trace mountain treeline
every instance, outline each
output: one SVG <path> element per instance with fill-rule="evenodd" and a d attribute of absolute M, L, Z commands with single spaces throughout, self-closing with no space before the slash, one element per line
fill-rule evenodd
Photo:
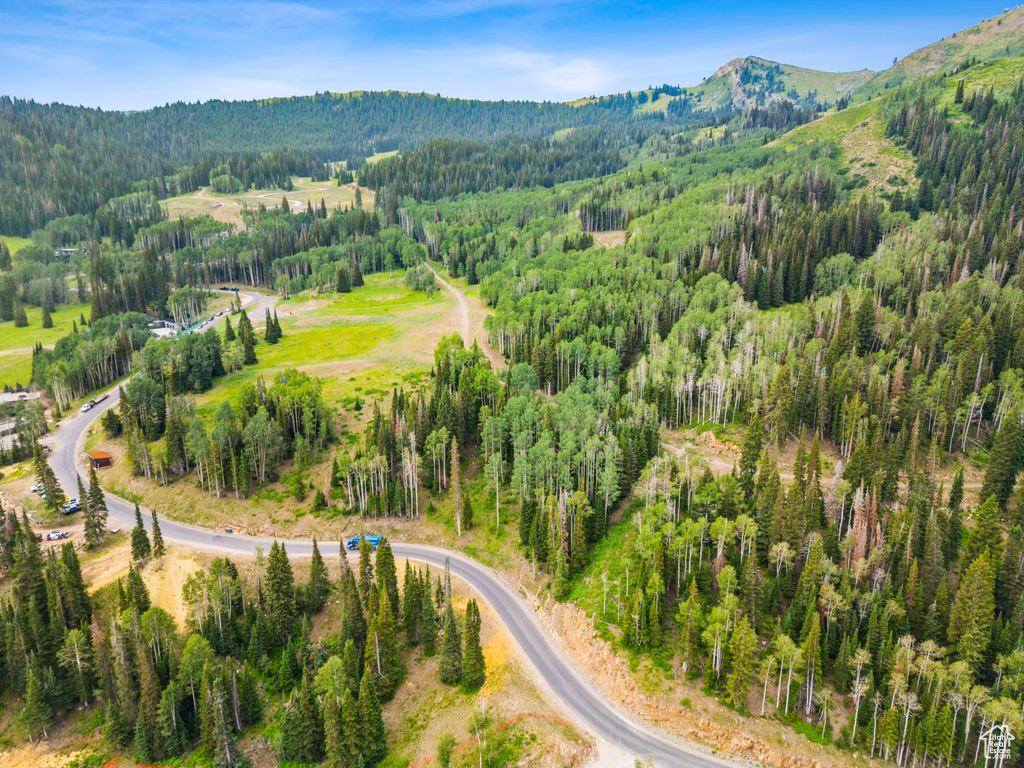
<path fill-rule="evenodd" d="M 378 190 L 378 201 L 411 196 L 418 200 L 433 200 L 465 193 L 537 186 L 550 187 L 557 183 L 606 175 L 621 169 L 624 165 L 619 142 L 608 132 L 578 130 L 558 139 L 535 139 L 529 142 L 515 139 L 498 140 L 489 144 L 455 139 L 435 139 L 414 150 L 363 167 L 359 174 L 360 184 Z"/>
<path fill-rule="evenodd" d="M 410 149 L 428 140 L 444 136 L 483 142 L 511 132 L 533 140 L 566 129 L 652 123 L 663 119 L 663 115 L 633 117 L 631 104 L 612 102 L 574 106 L 553 103 L 468 101 L 415 94 L 367 92 L 242 102 L 177 103 L 138 112 L 114 112 L 0 97 L 0 189 L 4 202 L 0 209 L 0 232 L 24 237 L 56 217 L 93 213 L 109 201 L 137 191 L 149 191 L 157 198 L 184 193 L 208 185 L 220 192 L 234 192 L 252 185 L 290 187 L 290 175 L 330 178 L 326 161 L 344 161 L 354 171 L 374 152 Z"/>

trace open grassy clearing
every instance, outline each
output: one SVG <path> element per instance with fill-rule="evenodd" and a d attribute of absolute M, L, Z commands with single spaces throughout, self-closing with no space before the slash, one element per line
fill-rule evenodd
<path fill-rule="evenodd" d="M 0 323 L 0 387 L 20 383 L 26 386 L 31 376 L 32 348 L 38 343 L 48 346 L 72 332 L 73 323 L 80 323 L 81 316 L 89 310 L 89 304 L 73 304 L 59 308 L 50 314 L 54 327 L 47 329 L 42 328 L 41 320 L 42 310 L 36 307 L 24 307 L 30 324 L 24 328 L 15 328 L 13 322 Z"/>
<path fill-rule="evenodd" d="M 906 178 L 912 178 L 914 162 L 909 152 L 897 146 L 893 140 L 885 136 L 885 125 L 877 114 L 878 102 L 869 102 L 821 118 L 788 133 L 774 142 L 790 151 L 802 144 L 818 140 L 833 142 L 839 147 L 852 178 L 862 177 L 871 191 L 890 192 L 897 188 L 907 189 Z"/>
<path fill-rule="evenodd" d="M 997 99 L 1002 99 L 1008 96 L 1024 76 L 1024 58 L 1001 58 L 979 64 L 956 77 L 946 78 L 943 83 L 943 88 L 938 104 L 949 107 L 951 116 L 963 116 L 961 106 L 954 104 L 955 95 L 959 79 L 965 79 L 965 93 L 969 95 L 973 91 L 986 91 L 992 87 Z"/>
<path fill-rule="evenodd" d="M 391 150 L 393 151 L 379 152 L 375 153 L 366 159 L 366 163 L 375 163 L 386 158 L 396 156 L 399 154 L 398 150 Z"/>
<path fill-rule="evenodd" d="M 0 235 L 0 240 L 6 244 L 12 254 L 24 247 L 31 244 L 32 241 L 28 238 L 10 236 Z"/>
<path fill-rule="evenodd" d="M 269 381 L 281 370 L 294 366 L 325 379 L 325 394 L 330 404 L 338 376 L 347 378 L 352 372 L 372 368 L 394 368 L 404 374 L 416 368 L 430 369 L 434 347 L 441 336 L 455 329 L 450 316 L 455 302 L 443 292 L 430 299 L 425 293 L 412 291 L 404 285 L 404 271 L 398 270 L 392 274 L 382 273 L 366 276 L 365 285 L 348 294 L 315 294 L 307 292 L 275 305 L 284 336 L 277 345 L 258 343 L 256 351 L 259 363 L 220 380 L 210 392 L 197 399 L 201 407 L 211 409 L 224 400 L 232 400 L 242 385 L 261 376 Z M 263 326 L 263 316 L 254 316 L 250 319 L 259 332 Z M 345 397 L 338 388 L 337 399 Z"/>
<path fill-rule="evenodd" d="M 334 180 L 315 182 L 307 178 L 293 177 L 293 189 L 289 191 L 278 189 L 264 189 L 248 190 L 238 194 L 224 195 L 215 193 L 208 188 L 203 188 L 197 192 L 166 199 L 162 203 L 170 217 L 209 215 L 216 220 L 241 226 L 243 206 L 256 208 L 261 204 L 267 207 L 280 206 L 282 198 L 287 198 L 292 211 L 297 212 L 305 209 L 308 202 L 317 207 L 322 199 L 329 210 L 339 207 L 354 206 L 356 185 L 350 184 L 339 187 Z M 373 209 L 374 191 L 361 187 L 361 194 L 364 208 Z"/>

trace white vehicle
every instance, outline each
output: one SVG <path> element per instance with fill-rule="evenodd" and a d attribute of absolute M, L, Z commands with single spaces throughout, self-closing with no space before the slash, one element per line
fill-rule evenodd
<path fill-rule="evenodd" d="M 44 486 L 41 482 L 30 486 L 30 492 L 38 492 L 44 490 Z"/>
<path fill-rule="evenodd" d="M 82 413 L 89 411 L 93 407 L 93 403 L 92 402 L 88 402 L 82 406 L 80 410 Z"/>
<path fill-rule="evenodd" d="M 60 540 L 68 536 L 68 534 L 58 531 L 53 531 L 47 534 L 46 539 L 50 541 Z"/>

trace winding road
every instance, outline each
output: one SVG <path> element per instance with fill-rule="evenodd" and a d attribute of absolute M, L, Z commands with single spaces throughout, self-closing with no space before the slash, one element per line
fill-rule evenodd
<path fill-rule="evenodd" d="M 711 755 L 698 747 L 637 720 L 608 698 L 571 662 L 561 653 L 557 644 L 537 619 L 534 607 L 520 596 L 516 590 L 492 569 L 460 554 L 430 546 L 393 543 L 392 548 L 395 556 L 441 568 L 449 561 L 452 574 L 468 583 L 495 612 L 520 649 L 522 658 L 533 671 L 534 678 L 581 727 L 632 756 L 652 759 L 659 768 L 717 768 L 736 765 Z M 63 421 L 58 433 L 47 440 L 52 446 L 49 460 L 61 485 L 73 495 L 81 472 L 84 477 L 83 447 L 88 430 L 105 411 L 118 404 L 118 391 L 115 387 L 108 398 L 86 413 L 76 412 Z M 257 546 L 268 550 L 272 539 L 229 534 L 162 518 L 161 529 L 165 541 L 178 546 L 225 555 L 251 556 Z M 134 525 L 134 506 L 116 495 L 105 493 L 110 526 L 128 528 Z M 284 540 L 286 550 L 293 557 L 311 557 L 311 542 L 304 540 Z M 321 542 L 323 552 L 329 556 L 339 551 L 337 543 Z M 262 304 L 267 297 L 252 293 L 253 303 Z M 144 511 L 143 516 L 147 528 L 151 528 L 150 514 Z"/>

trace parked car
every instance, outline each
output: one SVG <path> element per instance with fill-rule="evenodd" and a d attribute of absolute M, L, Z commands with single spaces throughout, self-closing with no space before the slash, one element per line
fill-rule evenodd
<path fill-rule="evenodd" d="M 82 413 L 89 411 L 93 407 L 93 403 L 92 402 L 88 402 L 82 406 L 80 410 Z"/>
<path fill-rule="evenodd" d="M 72 499 L 64 504 L 62 508 L 63 514 L 67 515 L 76 513 L 82 510 L 82 506 L 78 499 Z"/>
<path fill-rule="evenodd" d="M 45 536 L 48 541 L 54 541 L 69 537 L 66 532 L 56 531 L 52 531 Z"/>
<path fill-rule="evenodd" d="M 349 550 L 357 550 L 360 544 L 361 538 L 360 536 L 353 536 L 348 539 L 346 545 Z M 368 543 L 375 549 L 379 544 L 382 537 L 378 535 L 370 535 L 365 537 Z"/>
<path fill-rule="evenodd" d="M 41 483 L 36 483 L 29 488 L 30 492 L 38 493 L 44 489 L 44 485 Z"/>

